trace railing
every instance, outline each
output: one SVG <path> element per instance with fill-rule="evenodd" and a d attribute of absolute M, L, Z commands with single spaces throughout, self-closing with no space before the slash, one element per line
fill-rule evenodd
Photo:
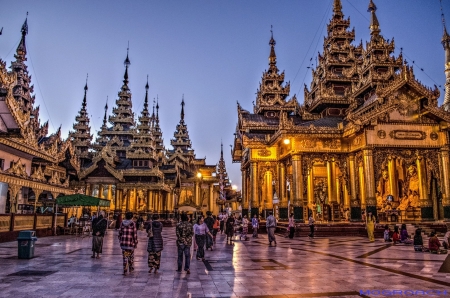
<path fill-rule="evenodd" d="M 50 229 L 54 228 L 55 218 L 55 214 L 0 214 L 0 232 L 8 232 L 26 230 L 46 229 Z M 67 226 L 67 214 L 58 214 L 56 218 L 56 226 L 63 227 Z"/>

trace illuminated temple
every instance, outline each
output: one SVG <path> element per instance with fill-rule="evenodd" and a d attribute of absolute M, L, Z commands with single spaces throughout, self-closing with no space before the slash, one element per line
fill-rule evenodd
<path fill-rule="evenodd" d="M 26 63 L 26 38 L 28 27 L 26 20 L 22 28 L 22 37 L 11 66 L 11 71 L 7 71 L 5 62 L 0 60 L 0 213 L 22 213 L 45 212 L 47 207 L 54 206 L 55 198 L 75 192 L 110 200 L 110 210 L 118 212 L 131 211 L 137 213 L 159 213 L 169 219 L 176 211 L 201 212 L 212 211 L 216 214 L 225 207 L 237 208 L 236 191 L 232 190 L 226 171 L 222 153 L 218 165 L 207 165 L 205 159 L 196 158 L 184 117 L 185 104 L 184 95 L 181 104 L 180 120 L 170 141 L 171 149 L 165 148 L 160 124 L 159 103 L 154 101 L 150 108 L 148 97 L 149 83 L 145 84 L 145 98 L 143 108 L 136 117 L 132 109 L 132 95 L 128 85 L 130 61 L 127 53 L 122 84 L 110 116 L 106 105 L 102 125 L 96 137 L 92 136 L 88 108 L 88 83 L 84 88 L 84 97 L 68 138 L 62 138 L 60 129 L 54 134 L 48 136 L 48 122 L 41 124 L 39 118 L 39 107 L 34 107 L 33 87 Z"/>
<path fill-rule="evenodd" d="M 296 220 L 305 221 L 311 211 L 316 217 L 319 212 L 324 220 L 341 220 L 347 212 L 351 221 L 361 220 L 362 211 L 370 211 L 382 219 L 394 215 L 407 220 L 450 220 L 449 133 L 450 114 L 447 110 L 450 99 L 450 38 L 445 28 L 442 40 L 446 56 L 445 64 L 446 88 L 443 105 L 438 107 L 439 89 L 426 87 L 415 78 L 414 69 L 403 59 L 402 54 L 394 55 L 395 43 L 383 37 L 373 1 L 369 3 L 370 21 L 370 39 L 366 43 L 354 44 L 355 30 L 349 30 L 351 20 L 344 18 L 341 1 L 335 0 L 333 4 L 333 15 L 327 26 L 327 32 L 317 65 L 312 71 L 312 82 L 308 88 L 305 84 L 303 104 L 299 104 L 296 96 L 290 96 L 290 82 L 285 83 L 285 73 L 278 70 L 273 33 L 270 42 L 269 68 L 263 73 L 252 111 L 244 110 L 238 102 L 238 121 L 232 155 L 233 161 L 241 164 L 243 213 L 262 214 L 269 210 L 276 210 L 280 219 L 287 219 L 289 213 L 293 213 Z"/>

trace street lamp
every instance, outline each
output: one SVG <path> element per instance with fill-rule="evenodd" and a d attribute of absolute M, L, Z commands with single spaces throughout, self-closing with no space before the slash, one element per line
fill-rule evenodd
<path fill-rule="evenodd" d="M 286 145 L 290 144 L 290 139 L 287 138 L 283 140 L 284 144 Z"/>

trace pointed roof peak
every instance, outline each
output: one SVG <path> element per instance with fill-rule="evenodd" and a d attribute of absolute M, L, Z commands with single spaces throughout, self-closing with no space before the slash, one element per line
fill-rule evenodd
<path fill-rule="evenodd" d="M 269 42 L 269 44 L 271 47 L 269 58 L 269 65 L 271 69 L 274 67 L 276 68 L 276 57 L 275 48 L 276 42 L 273 37 L 273 27 L 271 24 L 271 31 L 270 29 L 271 34 L 271 38 Z"/>
<path fill-rule="evenodd" d="M 147 91 L 149 89 L 148 78 L 148 74 L 147 77 L 147 82 L 145 88 Z"/>
<path fill-rule="evenodd" d="M 84 89 L 86 92 L 88 89 L 88 84 L 87 86 L 88 79 L 88 75 L 87 73 L 86 82 Z"/>
<path fill-rule="evenodd" d="M 124 82 L 124 87 L 128 85 L 129 80 L 127 79 L 129 78 L 128 75 L 128 68 L 131 63 L 130 64 L 129 55 L 129 48 L 127 48 L 127 55 L 125 60 L 124 63 L 126 69 L 125 70 L 123 84 Z"/>
<path fill-rule="evenodd" d="M 184 112 L 184 108 L 185 104 L 184 99 L 184 94 L 183 93 L 182 98 L 181 107 L 182 105 L 181 112 L 181 121 L 184 121 L 184 114 L 185 116 Z"/>
<path fill-rule="evenodd" d="M 86 78 L 86 83 L 84 89 L 84 96 L 82 104 L 82 109 L 86 109 L 87 101 L 87 92 L 88 88 L 87 81 L 88 78 Z"/>
<path fill-rule="evenodd" d="M 442 5 L 442 0 L 440 0 L 440 4 L 441 16 L 443 27 L 443 35 L 442 40 L 441 40 L 444 47 L 444 48 L 449 47 L 450 47 L 450 37 L 448 33 L 447 32 L 445 18 Z"/>
<path fill-rule="evenodd" d="M 26 18 L 23 25 L 22 26 L 21 31 L 23 36 L 27 35 L 28 33 L 28 26 L 27 21 L 28 13 L 27 11 Z"/>
<path fill-rule="evenodd" d="M 342 15 L 342 5 L 341 0 L 334 0 L 333 5 L 333 11 L 334 15 Z"/>
<path fill-rule="evenodd" d="M 105 108 L 104 108 L 105 110 L 103 122 L 103 126 L 106 127 L 107 119 L 108 102 L 108 97 L 107 95 L 106 105 L 105 103 Z"/>
<path fill-rule="evenodd" d="M 371 35 L 379 35 L 380 31 L 381 31 L 379 27 L 379 22 L 377 18 L 376 13 L 377 8 L 373 0 L 370 0 L 370 2 L 368 8 L 368 12 L 372 13 L 371 14 L 371 18 L 370 25 L 369 27 L 371 31 Z"/>
<path fill-rule="evenodd" d="M 127 54 L 126 58 L 124 62 L 125 67 L 128 67 L 131 63 L 129 57 L 129 43 L 128 41 Z"/>

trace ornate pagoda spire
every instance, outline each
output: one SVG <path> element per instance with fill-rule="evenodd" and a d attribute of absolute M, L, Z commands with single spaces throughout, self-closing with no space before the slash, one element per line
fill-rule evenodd
<path fill-rule="evenodd" d="M 225 161 L 223 157 L 223 144 L 221 141 L 221 154 L 219 162 L 217 166 L 217 173 L 219 177 L 219 196 L 221 200 L 226 200 L 226 198 L 225 189 L 229 187 L 230 184 L 229 181 L 228 175 L 226 169 Z"/>
<path fill-rule="evenodd" d="M 182 157 L 183 169 L 189 169 L 192 163 L 195 158 L 194 150 L 192 148 L 192 144 L 189 135 L 187 127 L 184 120 L 184 108 L 185 104 L 184 99 L 184 95 L 183 95 L 181 104 L 181 108 L 180 119 L 179 124 L 177 124 L 176 129 L 174 133 L 174 138 L 170 142 L 173 148 L 174 149 L 168 151 L 169 158 L 169 162 L 175 162 L 173 159 L 174 156 L 181 155 Z"/>
<path fill-rule="evenodd" d="M 87 111 L 87 90 L 88 92 L 87 77 L 86 79 L 86 83 L 84 87 L 84 95 L 81 108 L 78 114 L 75 119 L 76 121 L 73 126 L 74 131 L 69 132 L 69 139 L 72 143 L 75 149 L 76 155 L 80 158 L 82 167 L 85 162 L 85 160 L 89 158 L 89 153 L 88 151 L 91 146 L 91 141 L 93 136 L 90 133 L 90 128 L 89 124 L 90 120 Z"/>
<path fill-rule="evenodd" d="M 152 134 L 154 138 L 156 153 L 158 157 L 158 162 L 160 165 L 163 161 L 165 152 L 164 141 L 162 135 L 162 131 L 159 124 L 159 99 L 157 95 L 156 104 L 156 115 L 155 112 L 155 99 L 154 101 L 153 108 L 153 112 L 151 118 L 152 123 L 151 128 Z"/>
<path fill-rule="evenodd" d="M 333 12 L 334 16 L 339 15 L 343 15 L 342 12 L 342 5 L 341 0 L 334 0 L 333 7 Z"/>
<path fill-rule="evenodd" d="M 269 73 L 278 73 L 278 69 L 276 65 L 276 57 L 275 48 L 276 42 L 273 37 L 273 28 L 271 25 L 271 31 L 270 29 L 271 34 L 271 38 L 269 42 L 270 47 L 271 47 L 269 58 Z"/>
<path fill-rule="evenodd" d="M 370 0 L 370 2 L 368 8 L 368 12 L 372 13 L 371 14 L 371 19 L 369 28 L 370 28 L 372 39 L 374 36 L 378 36 L 381 30 L 380 29 L 379 22 L 377 18 L 376 13 L 377 8 L 373 1 L 374 0 Z"/>
<path fill-rule="evenodd" d="M 22 36 L 18 46 L 16 50 L 16 53 L 14 57 L 16 58 L 18 62 L 22 62 L 27 60 L 26 57 L 27 50 L 26 49 L 26 36 L 28 33 L 28 31 L 27 16 L 24 23 L 22 26 L 21 30 Z M 27 15 L 28 17 L 28 13 L 27 11 Z"/>
<path fill-rule="evenodd" d="M 441 41 L 444 48 L 445 54 L 445 74 L 446 78 L 445 87 L 445 92 L 443 106 L 446 111 L 450 111 L 450 37 L 447 31 L 446 26 L 445 19 L 442 7 L 442 1 L 441 3 L 441 15 L 443 26 L 443 36 Z"/>
<path fill-rule="evenodd" d="M 262 81 L 257 91 L 256 105 L 254 105 L 254 114 L 264 114 L 268 112 L 271 115 L 278 115 L 281 110 L 288 110 L 295 111 L 297 101 L 286 102 L 286 99 L 290 91 L 290 84 L 288 81 L 284 86 L 284 72 L 280 73 L 276 65 L 277 61 L 275 50 L 276 42 L 273 35 L 273 28 L 271 25 L 271 37 L 269 41 L 270 48 L 269 61 L 269 69 L 263 72 Z"/>
<path fill-rule="evenodd" d="M 112 126 L 111 128 L 107 128 L 105 119 L 102 129 L 99 133 L 100 138 L 96 139 L 101 143 L 96 144 L 96 148 L 101 148 L 98 146 L 103 146 L 107 143 L 111 144 L 113 149 L 119 158 L 125 158 L 127 149 L 131 144 L 135 131 L 135 123 L 134 114 L 132 110 L 132 95 L 128 86 L 129 80 L 128 73 L 128 69 L 130 65 L 129 50 L 127 47 L 127 55 L 124 62 L 125 70 L 123 84 L 120 91 L 118 93 L 118 98 L 115 102 L 117 106 L 112 109 L 112 115 L 108 117 L 109 122 Z"/>

